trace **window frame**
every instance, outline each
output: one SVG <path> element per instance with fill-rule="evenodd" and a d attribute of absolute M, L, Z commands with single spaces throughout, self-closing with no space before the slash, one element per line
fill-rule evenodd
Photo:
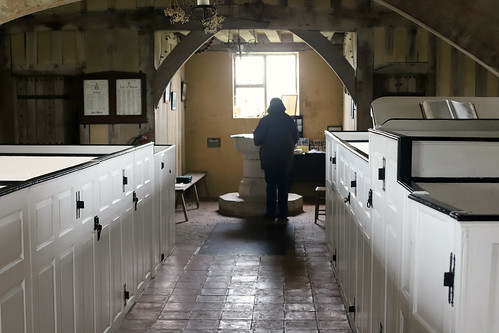
<path fill-rule="evenodd" d="M 296 115 L 299 115 L 299 66 L 299 52 L 293 51 L 289 51 L 287 52 L 253 52 L 250 54 L 237 55 L 239 54 L 232 54 L 232 70 L 233 74 L 232 87 L 233 100 L 232 111 L 232 115 L 233 119 L 259 119 L 263 117 L 267 114 L 268 102 L 267 64 L 267 56 L 286 55 L 293 55 L 295 63 L 295 92 L 297 99 Z M 235 116 L 236 104 L 237 88 L 263 88 L 264 101 L 264 112 L 260 115 L 237 117 Z M 236 71 L 236 57 L 250 57 L 252 56 L 261 56 L 264 58 L 263 65 L 263 84 L 237 84 Z"/>

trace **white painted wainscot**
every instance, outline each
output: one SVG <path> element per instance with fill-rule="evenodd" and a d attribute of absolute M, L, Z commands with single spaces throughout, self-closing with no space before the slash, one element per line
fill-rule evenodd
<path fill-rule="evenodd" d="M 418 105 L 427 98 L 399 97 L 378 99 L 372 103 L 373 128 L 367 132 L 326 132 L 327 145 L 326 170 L 326 239 L 351 325 L 355 332 L 387 333 L 428 332 L 499 332 L 499 167 L 499 121 L 494 113 L 499 112 L 499 98 L 454 98 L 475 104 L 479 119 L 455 120 L 423 119 Z"/>
<path fill-rule="evenodd" d="M 0 146 L 0 288 L 0 332 L 109 332 L 114 330 L 158 268 L 162 259 L 170 253 L 175 243 L 174 216 L 175 146 L 156 146 L 151 143 L 139 146 Z"/>

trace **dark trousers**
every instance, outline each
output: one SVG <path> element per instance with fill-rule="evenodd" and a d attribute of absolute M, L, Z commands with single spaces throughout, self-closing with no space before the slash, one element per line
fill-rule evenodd
<path fill-rule="evenodd" d="M 278 213 L 277 217 L 284 218 L 288 216 L 288 173 L 284 171 L 276 170 L 269 170 L 264 170 L 265 175 L 266 187 L 266 215 L 269 217 L 276 217 L 276 201 L 277 203 Z"/>

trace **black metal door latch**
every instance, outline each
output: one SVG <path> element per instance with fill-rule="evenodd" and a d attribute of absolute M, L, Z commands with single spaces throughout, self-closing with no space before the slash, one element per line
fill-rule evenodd
<path fill-rule="evenodd" d="M 133 201 L 135 208 L 135 212 L 137 209 L 138 202 L 139 200 L 135 191 L 133 193 Z"/>
<path fill-rule="evenodd" d="M 367 204 L 367 208 L 372 208 L 373 206 L 373 194 L 372 189 L 369 189 L 368 196 Z"/>
<path fill-rule="evenodd" d="M 124 300 L 124 306 L 126 306 L 127 301 L 130 297 L 130 293 L 129 292 L 126 288 L 126 284 L 124 284 L 123 292 Z"/>
<path fill-rule="evenodd" d="M 97 231 L 97 239 L 99 242 L 102 229 L 102 224 L 101 226 L 99 218 L 100 217 L 96 216 L 94 218 L 94 231 Z"/>

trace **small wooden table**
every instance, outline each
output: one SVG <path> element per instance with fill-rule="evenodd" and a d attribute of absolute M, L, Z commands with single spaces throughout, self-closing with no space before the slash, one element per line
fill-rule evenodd
<path fill-rule="evenodd" d="M 199 208 L 199 197 L 197 189 L 196 183 L 202 179 L 206 176 L 206 172 L 195 172 L 191 173 L 188 173 L 183 176 L 191 176 L 192 178 L 191 182 L 187 183 L 175 183 L 176 201 L 176 206 L 180 198 L 182 202 L 183 214 L 184 212 L 185 221 L 176 223 L 188 222 L 188 218 L 185 200 L 184 194 L 189 188 L 193 187 L 195 192 L 196 204 L 196 208 Z"/>

